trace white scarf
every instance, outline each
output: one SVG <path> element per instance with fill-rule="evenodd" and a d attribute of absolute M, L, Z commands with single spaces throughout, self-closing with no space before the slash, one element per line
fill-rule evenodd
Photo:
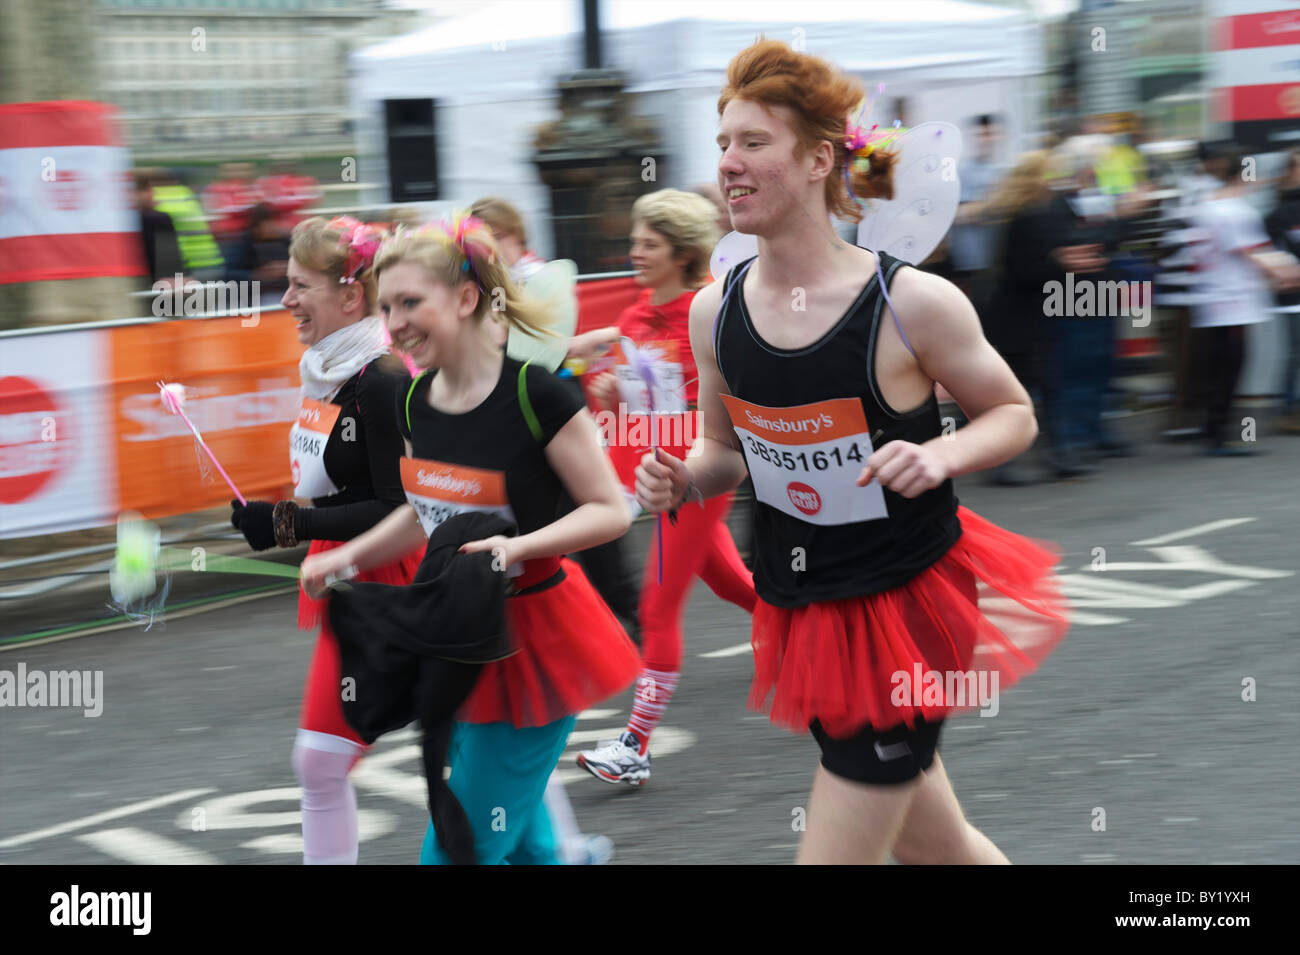
<path fill-rule="evenodd" d="M 387 337 L 383 325 L 378 317 L 369 317 L 330 334 L 307 349 L 300 360 L 299 367 L 302 397 L 325 402 L 333 397 L 341 385 L 368 364 L 388 351 Z"/>

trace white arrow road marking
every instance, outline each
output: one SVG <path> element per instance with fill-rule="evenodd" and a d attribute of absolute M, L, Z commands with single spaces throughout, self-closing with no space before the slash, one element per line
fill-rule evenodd
<path fill-rule="evenodd" d="M 1258 580 L 1275 579 L 1294 575 L 1294 571 L 1278 570 L 1225 563 L 1201 547 L 1193 545 L 1181 545 L 1174 547 L 1157 547 L 1149 548 L 1165 563 L 1145 562 L 1127 562 L 1107 563 L 1105 573 L 1121 570 L 1179 571 L 1195 572 Z"/>
<path fill-rule="evenodd" d="M 1187 588 L 1171 588 L 1114 579 L 1092 574 L 1061 574 L 1062 593 L 1068 598 L 1070 607 L 1121 609 L 1164 609 L 1183 606 L 1193 601 L 1256 586 L 1252 581 L 1213 581 Z"/>
<path fill-rule="evenodd" d="M 146 800 L 28 833 L 0 840 L 0 849 L 21 845 L 52 836 L 56 836 L 134 814 L 144 812 L 177 802 L 196 798 L 215 791 L 211 788 L 180 791 L 169 795 Z"/>
<path fill-rule="evenodd" d="M 1132 542 L 1134 546 L 1155 546 L 1184 538 L 1212 532 L 1221 529 L 1255 521 L 1257 518 L 1238 518 L 1236 519 L 1225 519 L 1211 522 L 1180 531 L 1153 538 Z"/>
<path fill-rule="evenodd" d="M 146 865 L 174 864 L 191 865 L 220 865 L 220 860 L 211 854 L 176 841 L 135 827 L 123 827 L 102 830 L 77 836 L 77 841 L 84 843 L 105 854 L 129 864 Z"/>

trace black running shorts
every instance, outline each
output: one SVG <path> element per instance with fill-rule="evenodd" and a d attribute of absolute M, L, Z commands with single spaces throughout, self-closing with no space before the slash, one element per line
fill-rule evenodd
<path fill-rule="evenodd" d="M 854 782 L 882 785 L 895 785 L 910 781 L 932 765 L 944 720 L 928 723 L 918 718 L 915 730 L 903 725 L 881 732 L 868 725 L 855 736 L 844 739 L 831 738 L 815 719 L 809 728 L 822 751 L 821 765 L 835 775 Z"/>

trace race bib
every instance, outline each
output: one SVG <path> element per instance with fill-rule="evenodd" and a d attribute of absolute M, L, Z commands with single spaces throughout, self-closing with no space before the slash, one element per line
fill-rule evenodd
<path fill-rule="evenodd" d="M 686 409 L 683 369 L 678 356 L 678 343 L 674 341 L 646 342 L 636 347 L 640 357 L 649 365 L 658 386 L 653 397 L 653 411 L 658 414 L 684 413 Z M 627 414 L 650 414 L 652 406 L 649 386 L 636 367 L 631 364 L 621 345 L 615 345 L 614 352 L 619 363 L 613 369 L 618 380 L 620 400 L 626 405 Z"/>
<path fill-rule="evenodd" d="M 865 487 L 857 487 L 856 480 L 873 450 L 861 401 L 847 397 L 787 408 L 767 408 L 726 395 L 721 396 L 740 439 L 758 500 L 807 524 L 838 525 L 888 518 L 882 487 L 874 480 Z"/>
<path fill-rule="evenodd" d="M 516 520 L 508 501 L 504 473 L 470 468 L 424 459 L 403 458 L 400 465 L 402 484 L 409 502 L 413 507 L 427 535 L 431 535 L 439 525 L 454 515 L 471 512 L 487 512 L 496 514 L 512 522 Z M 508 576 L 518 576 L 522 571 L 522 564 L 513 564 L 507 571 Z"/>
<path fill-rule="evenodd" d="M 325 468 L 324 457 L 325 446 L 341 411 L 339 405 L 303 398 L 297 420 L 290 431 L 290 457 L 295 496 L 299 498 L 322 498 L 338 493 L 339 489 L 331 480 Z"/>

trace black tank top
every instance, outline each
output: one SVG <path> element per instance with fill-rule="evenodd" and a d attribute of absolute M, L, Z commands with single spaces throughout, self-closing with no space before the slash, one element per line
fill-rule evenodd
<path fill-rule="evenodd" d="M 875 347 L 886 302 L 879 285 L 881 271 L 889 288 L 903 261 L 878 252 L 879 268 L 841 319 L 817 341 L 799 350 L 778 349 L 763 341 L 753 327 L 744 298 L 742 276 L 754 259 L 736 266 L 727 274 L 724 299 L 714 331 L 714 346 L 720 370 L 732 396 L 770 408 L 783 408 L 833 399 L 856 398 L 862 402 L 869 436 L 883 430 L 874 447 L 897 439 L 919 444 L 941 435 L 937 401 L 933 394 L 920 406 L 903 414 L 892 409 L 882 397 L 874 374 Z M 791 607 L 872 594 L 902 585 L 941 559 L 962 533 L 951 480 L 909 500 L 885 488 L 883 495 L 889 517 L 829 526 L 810 523 L 755 499 L 755 586 L 760 597 L 774 606 Z M 854 477 L 865 462 L 865 449 L 859 448 Z"/>

